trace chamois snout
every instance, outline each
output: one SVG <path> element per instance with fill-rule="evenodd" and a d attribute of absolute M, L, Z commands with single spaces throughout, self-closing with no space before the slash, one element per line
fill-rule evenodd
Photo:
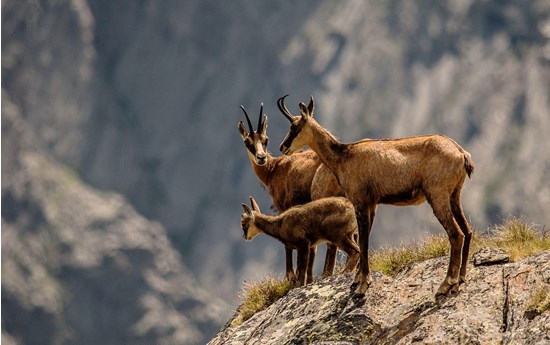
<path fill-rule="evenodd" d="M 255 159 L 256 164 L 261 166 L 265 165 L 267 161 L 265 152 L 264 154 L 256 154 Z"/>

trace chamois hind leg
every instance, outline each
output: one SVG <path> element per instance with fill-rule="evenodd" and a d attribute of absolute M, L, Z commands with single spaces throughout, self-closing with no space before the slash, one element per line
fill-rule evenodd
<path fill-rule="evenodd" d="M 470 244 L 472 236 L 472 231 L 470 226 L 466 219 L 460 201 L 462 183 L 452 192 L 451 198 L 451 207 L 454 218 L 461 230 L 464 235 L 464 243 L 462 249 L 462 260 L 460 268 L 459 279 L 459 284 L 465 283 L 466 281 L 467 268 L 469 252 Z"/>
<path fill-rule="evenodd" d="M 454 294 L 458 292 L 459 282 L 459 272 L 461 265 L 462 249 L 465 237 L 454 219 L 450 203 L 450 195 L 427 196 L 428 201 L 433 210 L 434 214 L 445 230 L 447 232 L 451 247 L 450 252 L 450 259 L 446 277 L 440 286 L 436 294 L 436 297 L 443 295 Z"/>
<path fill-rule="evenodd" d="M 287 280 L 292 282 L 296 281 L 297 278 L 294 270 L 293 263 L 293 258 L 292 251 L 293 249 L 291 247 L 285 246 L 286 269 L 286 276 L 285 276 Z"/>
<path fill-rule="evenodd" d="M 347 255 L 347 261 L 345 266 L 343 272 L 352 272 L 356 267 L 359 261 L 360 257 L 360 251 L 359 247 L 353 240 L 351 235 L 345 238 L 341 244 L 342 249 Z"/>
<path fill-rule="evenodd" d="M 297 247 L 297 286 L 301 286 L 305 285 L 306 281 L 306 277 L 307 267 L 309 259 L 309 252 L 310 246 L 308 241 Z"/>
<path fill-rule="evenodd" d="M 323 270 L 322 277 L 326 277 L 331 276 L 334 272 L 335 265 L 337 252 L 337 248 L 335 245 L 327 243 L 327 248 L 325 261 Z"/>
<path fill-rule="evenodd" d="M 317 248 L 316 246 L 311 246 L 309 249 L 309 254 L 307 266 L 307 280 L 306 278 L 307 283 L 312 283 L 314 278 L 313 273 L 313 268 L 316 254 Z"/>
<path fill-rule="evenodd" d="M 362 212 L 356 212 L 359 231 L 360 260 L 359 264 L 359 268 L 355 276 L 352 286 L 357 286 L 354 293 L 358 296 L 364 295 L 372 281 L 368 259 L 369 237 L 375 214 L 376 206 L 368 206 L 366 207 L 361 207 Z"/>

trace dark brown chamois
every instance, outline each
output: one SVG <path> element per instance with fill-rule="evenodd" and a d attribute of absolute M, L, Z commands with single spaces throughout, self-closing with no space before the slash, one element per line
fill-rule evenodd
<path fill-rule="evenodd" d="M 344 195 L 329 169 L 323 166 L 315 153 L 311 150 L 299 152 L 292 156 L 273 157 L 267 150 L 268 141 L 267 130 L 268 117 L 263 112 L 263 103 L 260 110 L 257 128 L 255 131 L 249 117 L 243 106 L 241 108 L 245 115 L 248 126 L 248 133 L 242 121 L 238 123 L 239 133 L 243 139 L 252 168 L 261 183 L 267 190 L 272 200 L 273 206 L 278 213 L 282 212 L 293 206 L 300 205 L 322 197 Z M 327 252 L 322 276 L 330 276 L 334 270 L 337 248 L 331 244 L 327 244 Z M 292 248 L 285 247 L 286 269 L 286 277 L 291 280 L 296 278 L 293 267 Z M 313 265 L 317 247 L 312 247 L 310 257 L 307 278 L 309 282 L 313 281 Z M 321 173 L 315 178 L 318 168 Z"/>
<path fill-rule="evenodd" d="M 348 260 L 343 272 L 350 272 L 354 270 L 359 260 L 359 248 L 352 238 L 357 231 L 357 225 L 354 206 L 349 200 L 343 197 L 331 197 L 315 200 L 305 204 L 292 207 L 276 216 L 262 214 L 258 205 L 254 199 L 250 196 L 251 208 L 247 204 L 242 204 L 245 212 L 241 218 L 241 226 L 243 230 L 243 237 L 247 240 L 251 240 L 260 233 L 264 233 L 279 240 L 287 247 L 297 249 L 297 275 L 298 287 L 306 284 L 306 271 L 309 262 L 310 248 L 315 246 L 322 242 L 327 242 L 336 246 L 348 255 Z"/>
<path fill-rule="evenodd" d="M 447 233 L 451 245 L 450 258 L 447 274 L 435 297 L 457 293 L 460 284 L 466 281 L 467 262 L 472 232 L 464 214 L 460 201 L 461 190 L 466 177 L 471 175 L 475 167 L 470 154 L 454 141 L 443 135 L 433 135 L 387 140 L 372 140 L 368 139 L 349 144 L 341 143 L 325 129 L 319 125 L 313 117 L 314 109 L 313 96 L 307 107 L 302 101 L 299 105 L 301 115 L 293 116 L 284 105 L 284 97 L 279 98 L 278 105 L 280 110 L 291 123 L 290 129 L 279 149 L 288 156 L 303 146 L 308 146 L 317 153 L 322 162 L 334 173 L 347 197 L 356 206 L 361 254 L 359 269 L 354 280 L 356 295 L 363 295 L 372 281 L 368 261 L 368 240 L 378 204 L 405 205 L 417 205 L 427 200 L 433 210 L 434 214 Z"/>

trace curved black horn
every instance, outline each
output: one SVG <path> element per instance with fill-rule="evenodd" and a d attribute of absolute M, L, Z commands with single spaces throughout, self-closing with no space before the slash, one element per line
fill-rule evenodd
<path fill-rule="evenodd" d="M 254 131 L 252 125 L 252 124 L 247 113 L 245 109 L 241 104 L 240 107 L 243 111 L 246 117 L 247 122 L 249 127 L 249 132 L 251 135 Z"/>
<path fill-rule="evenodd" d="M 263 103 L 262 101 L 259 115 L 259 117 L 257 129 L 258 133 L 260 130 L 262 122 L 263 108 Z"/>
<path fill-rule="evenodd" d="M 284 104 L 284 100 L 288 95 L 287 93 L 287 95 L 280 97 L 277 102 L 277 105 L 282 114 L 291 122 L 293 121 L 292 118 L 293 115 L 290 112 L 286 107 Z"/>

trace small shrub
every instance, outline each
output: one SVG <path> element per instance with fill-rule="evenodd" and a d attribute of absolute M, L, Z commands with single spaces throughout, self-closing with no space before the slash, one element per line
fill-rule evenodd
<path fill-rule="evenodd" d="M 268 277 L 253 283 L 244 283 L 241 295 L 242 304 L 238 309 L 238 314 L 231 323 L 231 326 L 235 327 L 241 324 L 250 318 L 256 313 L 267 308 L 276 301 L 287 294 L 294 285 L 286 279 L 280 279 L 273 277 Z"/>

